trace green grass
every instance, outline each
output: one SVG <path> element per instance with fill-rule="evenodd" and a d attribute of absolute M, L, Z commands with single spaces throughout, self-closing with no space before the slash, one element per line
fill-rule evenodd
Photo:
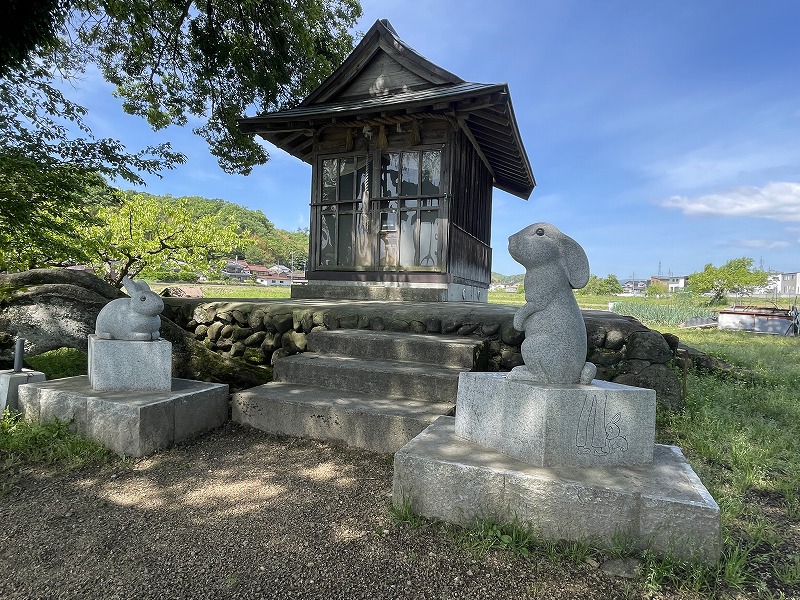
<path fill-rule="evenodd" d="M 410 525 L 414 527 L 423 527 L 427 522 L 427 520 L 421 517 L 414 512 L 411 502 L 407 499 L 403 499 L 402 503 L 398 507 L 393 504 L 389 508 L 390 515 L 395 522 Z"/>
<path fill-rule="evenodd" d="M 488 303 L 497 304 L 504 304 L 521 306 L 521 305 L 525 304 L 525 298 L 524 294 L 501 292 L 488 292 L 487 297 Z"/>
<path fill-rule="evenodd" d="M 658 416 L 658 441 L 679 446 L 720 506 L 725 546 L 715 579 L 716 585 L 752 591 L 767 590 L 779 597 L 781 593 L 789 597 L 799 593 L 798 582 L 792 582 L 797 563 L 786 560 L 800 552 L 800 538 L 792 529 L 798 521 L 798 493 L 800 489 L 800 339 L 730 331 L 673 329 L 682 341 L 737 367 L 732 374 L 719 375 L 690 372 L 687 378 L 686 408 L 680 413 L 663 413 Z"/>
<path fill-rule="evenodd" d="M 451 533 L 457 544 L 471 552 L 476 557 L 481 557 L 493 549 L 515 552 L 523 556 L 527 557 L 538 550 L 537 544 L 540 539 L 531 528 L 514 524 L 499 524 L 485 520 L 478 520 L 471 528 L 452 528 Z"/>
<path fill-rule="evenodd" d="M 688 296 L 677 296 L 670 302 L 662 302 L 655 300 L 633 299 L 623 299 L 609 303 L 611 310 L 615 313 L 633 317 L 653 328 L 664 327 L 675 327 L 694 317 L 713 317 L 716 311 L 704 302 Z"/>
<path fill-rule="evenodd" d="M 242 284 L 234 285 L 203 284 L 199 286 L 202 289 L 204 298 L 235 298 L 272 299 L 290 298 L 290 286 L 274 286 L 252 285 Z"/>
<path fill-rule="evenodd" d="M 26 357 L 26 363 L 33 369 L 44 373 L 48 380 L 81 375 L 86 375 L 88 368 L 88 357 L 86 353 L 74 348 L 61 348 L 37 355 Z"/>
<path fill-rule="evenodd" d="M 203 294 L 203 298 L 210 299 L 287 299 L 291 297 L 291 291 L 289 286 L 267 286 L 256 284 L 243 284 L 231 283 L 227 284 L 215 283 L 172 283 L 148 281 L 148 283 L 157 293 L 167 287 L 184 287 L 199 288 Z"/>
<path fill-rule="evenodd" d="M 7 470 L 31 464 L 57 465 L 62 468 L 75 468 L 91 465 L 103 464 L 119 459 L 115 454 L 96 443 L 70 431 L 69 424 L 61 421 L 53 421 L 45 424 L 31 423 L 24 421 L 19 413 L 12 414 L 7 408 L 0 419 L 0 470 Z"/>

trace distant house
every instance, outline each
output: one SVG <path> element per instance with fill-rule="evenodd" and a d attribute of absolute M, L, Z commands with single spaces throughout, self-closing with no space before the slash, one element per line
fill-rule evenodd
<path fill-rule="evenodd" d="M 243 261 L 235 261 L 229 260 L 223 268 L 221 272 L 223 276 L 242 282 L 250 279 L 253 275 L 249 265 Z"/>
<path fill-rule="evenodd" d="M 259 279 L 281 278 L 292 279 L 292 270 L 283 265 L 275 265 L 271 267 L 260 265 L 250 264 L 242 260 L 232 260 L 227 262 L 226 266 L 222 269 L 222 275 L 234 279 L 241 281 L 245 281 L 249 279 L 255 279 L 260 283 Z"/>
<path fill-rule="evenodd" d="M 280 275 L 274 274 L 276 275 L 267 275 L 261 276 L 256 278 L 256 282 L 262 285 L 269 286 L 291 286 L 293 282 L 293 276 Z"/>
<path fill-rule="evenodd" d="M 264 266 L 260 265 L 255 265 L 249 264 L 248 267 L 253 277 L 257 278 L 267 276 L 273 274 L 270 269 Z"/>
<path fill-rule="evenodd" d="M 687 276 L 671 276 L 651 276 L 649 283 L 665 285 L 670 293 L 684 291 L 687 286 Z"/>
<path fill-rule="evenodd" d="M 645 279 L 630 279 L 622 282 L 623 292 L 624 294 L 635 295 L 642 295 L 645 293 L 649 280 Z"/>
<path fill-rule="evenodd" d="M 292 274 L 292 270 L 288 267 L 284 265 L 280 264 L 276 264 L 266 269 L 266 273 L 269 275 L 276 275 L 287 276 Z"/>

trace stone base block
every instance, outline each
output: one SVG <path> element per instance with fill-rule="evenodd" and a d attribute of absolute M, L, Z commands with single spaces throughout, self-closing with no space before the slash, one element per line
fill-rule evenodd
<path fill-rule="evenodd" d="M 393 504 L 398 507 L 408 502 L 413 512 L 425 517 L 470 527 L 479 519 L 531 527 L 543 538 L 587 541 L 599 547 L 610 547 L 621 540 L 635 548 L 652 550 L 662 555 L 669 554 L 685 559 L 716 563 L 721 551 L 720 518 L 719 508 L 676 446 L 656 445 L 652 465 L 584 468 L 573 467 L 549 468 L 534 467 L 503 454 L 472 443 L 455 434 L 454 418 L 441 417 L 394 455 Z"/>
<path fill-rule="evenodd" d="M 596 380 L 590 385 L 559 385 L 538 383 L 500 373 L 465 372 L 460 374 L 454 433 L 470 441 L 534 465 L 543 467 L 637 465 L 652 463 L 655 434 L 656 391 Z"/>
<path fill-rule="evenodd" d="M 130 456 L 143 456 L 168 447 L 208 430 L 221 426 L 228 420 L 228 403 L 229 393 L 227 385 L 180 379 L 172 379 L 170 392 L 137 391 L 99 391 L 92 389 L 87 376 L 81 376 L 19 386 L 19 407 L 27 421 L 45 422 L 57 419 L 71 422 L 74 430 L 92 439 L 119 454 Z"/>
<path fill-rule="evenodd" d="M 292 299 L 314 299 L 335 300 L 339 299 L 420 302 L 487 302 L 487 288 L 454 283 L 393 282 L 349 282 L 330 280 L 314 280 L 302 285 L 292 285 L 291 292 Z"/>
<path fill-rule="evenodd" d="M 113 340 L 102 339 L 91 333 L 88 337 L 88 373 L 92 389 L 99 391 L 147 391 L 168 392 L 172 384 L 172 344 L 166 340 L 143 341 Z"/>
<path fill-rule="evenodd" d="M 14 411 L 18 410 L 18 387 L 23 384 L 44 381 L 46 378 L 44 373 L 28 369 L 24 369 L 20 372 L 16 372 L 12 370 L 0 371 L 0 415 L 7 408 Z"/>

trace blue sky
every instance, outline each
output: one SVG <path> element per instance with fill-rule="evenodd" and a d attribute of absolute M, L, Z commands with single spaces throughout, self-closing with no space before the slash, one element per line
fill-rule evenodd
<path fill-rule="evenodd" d="M 616 274 L 621 280 L 658 274 L 684 275 L 746 255 L 759 266 L 785 272 L 800 272 L 800 36 L 800 1 L 678 0 L 670 2 L 600 0 L 496 0 L 490 3 L 468 0 L 363 0 L 364 14 L 356 29 L 363 34 L 377 18 L 388 18 L 401 38 L 428 59 L 468 81 L 508 84 L 521 133 L 538 185 L 527 202 L 495 189 L 492 238 L 495 271 L 510 274 L 524 270 L 507 255 L 507 238 L 522 227 L 538 221 L 551 222 L 584 246 L 594 275 Z M 225 175 L 190 126 L 152 132 L 143 120 L 123 113 L 109 86 L 90 73 L 69 96 L 89 109 L 87 120 L 96 135 L 117 137 L 131 150 L 168 140 L 189 158 L 186 164 L 160 178 L 149 178 L 145 191 L 157 194 L 214 196 L 263 211 L 279 228 L 308 227 L 311 167 L 273 147 L 270 162 L 246 176 Z"/>

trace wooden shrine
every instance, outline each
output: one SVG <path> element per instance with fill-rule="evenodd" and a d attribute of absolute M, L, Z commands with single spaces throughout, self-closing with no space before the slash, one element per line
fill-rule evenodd
<path fill-rule="evenodd" d="M 506 84 L 469 83 L 428 61 L 402 41 L 386 20 L 379 20 L 370 29 L 345 62 L 296 108 L 240 119 L 239 128 L 242 133 L 257 134 L 278 147 L 312 165 L 310 244 L 306 285 L 292 287 L 292 298 L 330 298 L 447 301 L 485 301 L 491 275 L 491 207 L 493 186 L 527 200 L 536 182 L 523 146 Z"/>

